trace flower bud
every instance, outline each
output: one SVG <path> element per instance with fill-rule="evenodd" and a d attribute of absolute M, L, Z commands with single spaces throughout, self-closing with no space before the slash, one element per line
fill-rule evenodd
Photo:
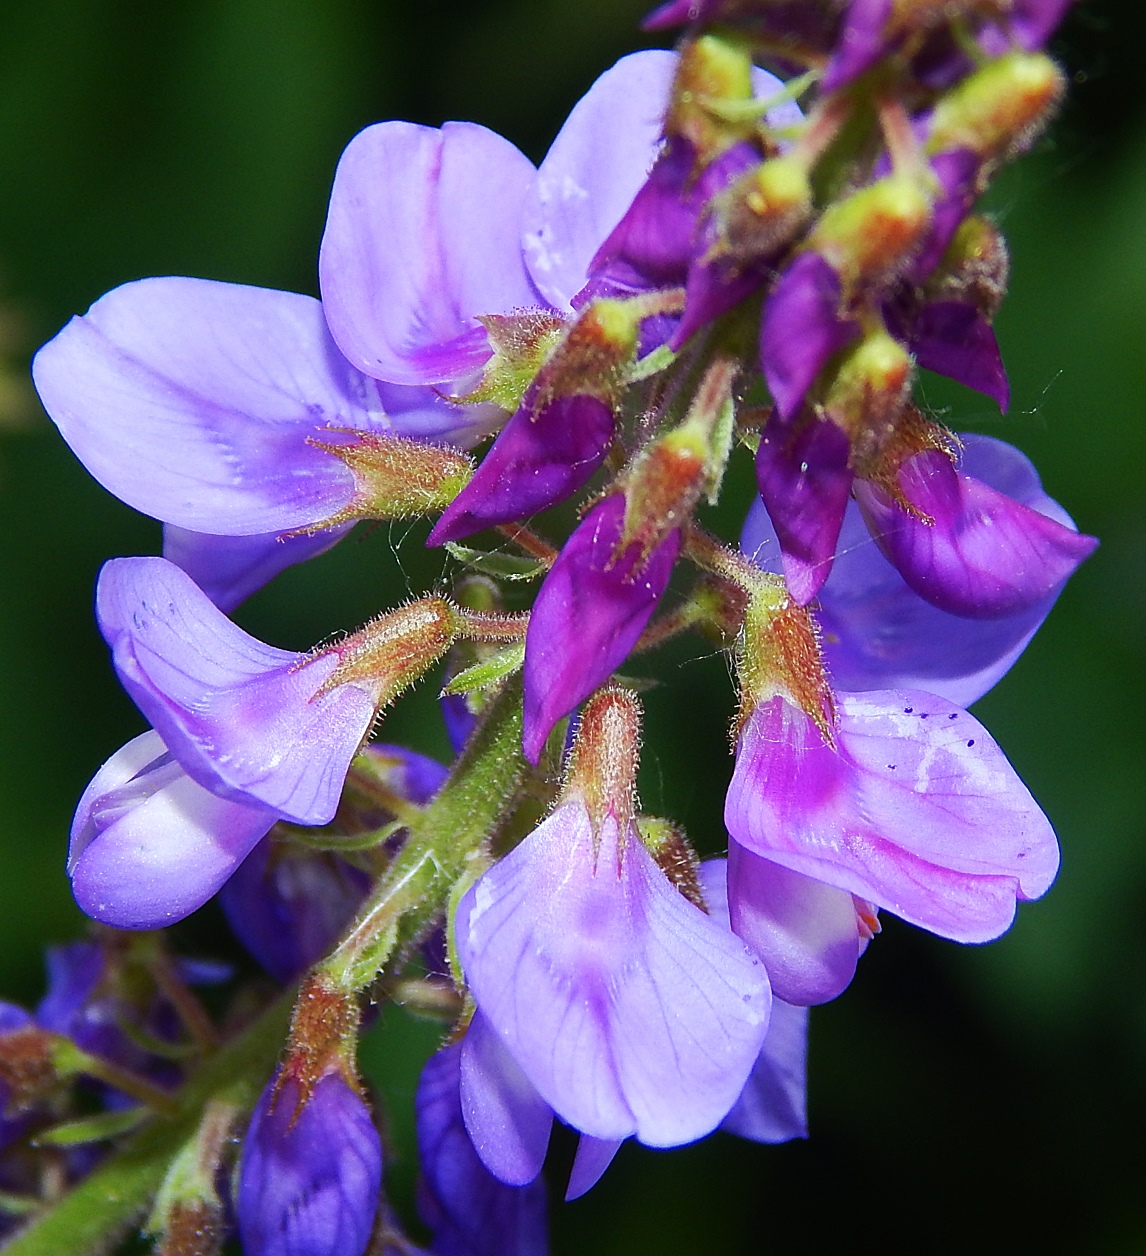
<path fill-rule="evenodd" d="M 991 220 L 976 214 L 967 218 L 960 224 L 942 259 L 938 270 L 928 285 L 928 295 L 931 299 L 969 302 L 988 320 L 993 318 L 1006 291 L 1009 274 L 1009 253 L 1003 235 Z"/>
<path fill-rule="evenodd" d="M 358 519 L 394 519 L 418 517 L 444 509 L 470 480 L 474 465 L 466 455 L 451 449 L 392 435 L 365 433 L 345 433 L 346 440 L 338 443 L 309 438 L 309 443 L 341 460 L 353 473 L 355 488 L 352 499 L 337 513 L 300 530 L 309 533 Z"/>
<path fill-rule="evenodd" d="M 244 1146 L 237 1196 L 239 1232 L 247 1256 L 363 1256 L 369 1241 L 378 1204 L 382 1172 L 381 1141 L 360 1092 L 335 1068 L 318 1078 L 307 1092 L 296 1079 L 284 1074 L 265 1089 L 254 1112 Z"/>
<path fill-rule="evenodd" d="M 1040 53 L 1013 52 L 993 61 L 966 78 L 936 103 L 926 148 L 933 153 L 957 149 L 970 149 L 983 160 L 1011 154 L 1029 146 L 1066 89 L 1063 73 L 1051 59 Z"/>
<path fill-rule="evenodd" d="M 610 299 L 600 299 L 585 307 L 575 323 L 538 373 L 535 386 L 523 401 L 535 418 L 551 402 L 564 397 L 589 396 L 611 405 L 615 401 L 624 381 L 624 369 L 636 351 L 642 315 L 639 304 Z"/>
<path fill-rule="evenodd" d="M 635 543 L 642 563 L 671 532 L 684 526 L 703 491 L 719 485 L 731 445 L 732 427 L 731 390 L 738 369 L 730 359 L 721 358 L 713 362 L 699 388 L 684 422 L 644 450 L 624 476 L 625 510 L 624 527 L 616 549 L 617 559 Z"/>
<path fill-rule="evenodd" d="M 706 34 L 685 44 L 681 51 L 665 125 L 665 137 L 686 139 L 693 147 L 699 167 L 703 167 L 724 150 L 755 132 L 757 122 L 753 117 L 741 122 L 734 122 L 721 115 L 721 104 L 752 101 L 752 62 L 747 45 L 728 35 Z"/>
<path fill-rule="evenodd" d="M 812 191 L 806 164 L 795 155 L 784 155 L 762 163 L 743 175 L 713 201 L 709 219 L 714 240 L 705 258 L 706 262 L 724 257 L 740 266 L 769 256 L 793 239 L 812 211 Z"/>
<path fill-rule="evenodd" d="M 880 329 L 867 335 L 847 351 L 826 390 L 822 406 L 824 414 L 847 434 L 851 443 L 853 462 L 869 457 L 880 448 L 892 430 L 907 400 L 912 381 L 912 360 L 904 347 L 884 330 Z"/>
<path fill-rule="evenodd" d="M 809 246 L 825 258 L 840 276 L 846 296 L 865 283 L 886 279 L 897 272 L 920 244 L 930 222 L 932 209 L 930 198 L 918 178 L 907 174 L 892 174 L 873 183 L 827 208 L 809 238 Z"/>

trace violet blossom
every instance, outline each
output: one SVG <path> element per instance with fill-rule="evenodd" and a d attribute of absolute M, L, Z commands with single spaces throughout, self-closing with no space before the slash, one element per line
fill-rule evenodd
<path fill-rule="evenodd" d="M 635 543 L 617 554 L 624 529 L 625 495 L 612 494 L 589 511 L 568 540 L 543 583 L 532 610 L 527 634 L 524 678 L 525 696 L 523 742 L 527 758 L 535 763 L 554 724 L 569 713 L 621 665 L 641 635 L 667 585 L 680 548 L 679 530 L 671 530 L 646 558 Z"/>
<path fill-rule="evenodd" d="M 725 823 L 733 839 L 752 853 L 865 900 L 944 937 L 980 943 L 998 936 L 1011 924 L 1017 900 L 1036 899 L 1048 889 L 1058 867 L 1058 847 L 1048 821 L 986 730 L 969 714 L 943 699 L 916 690 L 888 690 L 857 694 L 838 693 L 830 742 L 813 717 L 780 693 L 753 705 L 738 738 L 736 764 L 726 801 Z M 734 928 L 738 914 L 732 885 Z"/>
<path fill-rule="evenodd" d="M 780 555 L 796 601 L 806 603 L 820 591 L 834 563 L 849 489 L 853 492 L 873 537 L 910 587 L 922 598 L 950 614 L 985 619 L 1010 618 L 1050 604 L 1071 573 L 1096 548 L 1096 539 L 1078 533 L 1069 519 L 1045 494 L 1028 461 L 1000 441 L 974 436 L 966 437 L 958 466 L 939 448 L 908 456 L 896 472 L 898 487 L 910 510 L 874 483 L 853 476 L 843 443 L 830 421 L 810 417 L 802 427 L 771 421 L 766 427 L 757 458 L 757 479 L 769 514 L 780 523 Z"/>
<path fill-rule="evenodd" d="M 492 1174 L 473 1147 L 463 1116 L 460 1088 L 461 1044 L 453 1043 L 441 1049 L 424 1065 L 415 1100 L 421 1174 L 418 1208 L 433 1234 L 433 1256 L 548 1256 L 545 1182 L 536 1176 L 526 1185 L 508 1185 Z"/>
<path fill-rule="evenodd" d="M 325 1073 L 307 1094 L 293 1077 L 269 1083 L 257 1103 L 244 1144 L 236 1201 L 239 1232 L 246 1256 L 363 1256 L 370 1239 L 382 1177 L 381 1141 L 363 1099 L 338 1071 Z"/>
<path fill-rule="evenodd" d="M 584 801 L 574 795 L 563 802 L 524 842 L 490 869 L 462 900 L 457 913 L 456 936 L 459 956 L 478 1009 L 543 1101 L 573 1128 L 600 1140 L 618 1140 L 633 1135 L 650 1146 L 671 1146 L 704 1136 L 722 1120 L 743 1089 L 766 1033 L 770 996 L 765 972 L 739 941 L 684 898 L 659 869 L 631 826 L 623 831 L 611 810 L 596 828 Z"/>

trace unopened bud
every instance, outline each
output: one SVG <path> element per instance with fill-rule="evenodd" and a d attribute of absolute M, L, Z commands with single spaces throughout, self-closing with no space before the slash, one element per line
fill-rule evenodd
<path fill-rule="evenodd" d="M 739 178 L 714 200 L 709 211 L 715 238 L 705 261 L 727 258 L 735 264 L 744 265 L 769 256 L 788 243 L 804 224 L 812 211 L 812 191 L 806 163 L 794 155 L 785 155 L 762 163 Z"/>
<path fill-rule="evenodd" d="M 752 135 L 756 128 L 756 119 L 734 121 L 721 114 L 720 105 L 752 101 L 752 62 L 748 45 L 728 35 L 706 34 L 685 44 L 680 54 L 664 129 L 666 137 L 684 139 L 692 145 L 701 169 L 733 144 Z"/>
<path fill-rule="evenodd" d="M 880 329 L 865 336 L 846 352 L 826 390 L 822 408 L 824 414 L 847 434 L 852 445 L 854 459 L 862 460 L 880 448 L 892 430 L 907 400 L 912 381 L 913 363 L 905 348 L 885 331 Z"/>
<path fill-rule="evenodd" d="M 582 798 L 596 828 L 608 814 L 615 817 L 622 833 L 633 816 L 636 804 L 636 775 L 639 762 L 641 707 L 635 694 L 616 685 L 597 690 L 583 706 L 569 761 L 561 799 L 575 795 Z"/>
<path fill-rule="evenodd" d="M 893 174 L 875 182 L 827 208 L 809 238 L 809 245 L 824 257 L 839 274 L 846 294 L 868 281 L 878 281 L 896 274 L 915 251 L 930 223 L 933 202 L 917 177 L 907 174 Z"/>
<path fill-rule="evenodd" d="M 637 303 L 602 298 L 593 302 L 584 309 L 561 343 L 557 346 L 536 377 L 536 385 L 526 402 L 534 416 L 559 397 L 590 396 L 612 406 L 625 383 L 625 369 L 636 353 L 643 314 Z"/>
<path fill-rule="evenodd" d="M 1012 52 L 994 61 L 967 77 L 936 103 L 926 148 L 931 153 L 967 148 L 984 160 L 1020 151 L 1031 143 L 1066 90 L 1062 70 L 1048 57 L 1040 53 Z"/>
<path fill-rule="evenodd" d="M 626 502 L 624 526 L 615 551 L 618 557 L 636 543 L 642 564 L 670 532 L 685 525 L 703 491 L 719 483 L 730 450 L 733 424 L 732 389 L 738 366 L 729 358 L 719 358 L 709 367 L 683 423 L 645 448 L 621 480 Z"/>
<path fill-rule="evenodd" d="M 957 300 L 971 303 L 989 320 L 993 318 L 1006 291 L 1009 275 L 1009 256 L 1005 239 L 995 224 L 983 216 L 976 215 L 963 219 L 928 286 L 928 295 L 935 300 Z"/>
<path fill-rule="evenodd" d="M 59 1083 L 65 1070 L 61 1069 L 58 1058 L 59 1037 L 32 1024 L 28 1024 L 0 1037 L 0 1094 L 6 1107 L 18 1110 L 28 1107 L 48 1097 Z"/>
<path fill-rule="evenodd" d="M 343 461 L 354 475 L 355 495 L 348 504 L 334 515 L 303 530 L 313 531 L 360 519 L 384 520 L 418 517 L 444 510 L 468 482 L 473 473 L 473 460 L 458 451 L 401 437 L 355 431 L 346 442 L 336 443 L 310 439 L 310 443 Z"/>
<path fill-rule="evenodd" d="M 376 705 L 384 707 L 443 656 L 457 637 L 462 621 L 457 609 L 442 597 L 425 597 L 382 615 L 325 652 L 337 654 L 339 662 L 324 686 L 325 691 L 346 683 L 365 680 L 374 684 Z"/>
<path fill-rule="evenodd" d="M 667 877 L 686 898 L 702 910 L 707 911 L 699 880 L 700 861 L 683 830 L 669 820 L 641 815 L 635 822 L 641 841 Z"/>

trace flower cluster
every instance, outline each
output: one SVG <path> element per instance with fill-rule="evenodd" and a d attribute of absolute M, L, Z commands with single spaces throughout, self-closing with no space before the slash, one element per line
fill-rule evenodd
<path fill-rule="evenodd" d="M 1001 440 L 949 432 L 912 399 L 919 367 L 949 376 L 1006 407 L 1009 391 L 991 321 L 1007 286 L 1006 243 L 975 203 L 999 165 L 1029 145 L 1062 94 L 1062 71 L 1040 50 L 1067 6 L 1060 0 L 702 0 L 672 0 L 649 17 L 649 27 L 686 26 L 677 51 L 629 55 L 593 84 L 538 166 L 480 125 L 378 123 L 351 140 L 336 173 L 319 263 L 321 299 L 186 278 L 145 279 L 111 291 L 39 351 L 33 370 L 43 404 L 76 454 L 105 488 L 164 524 L 164 556 L 112 559 L 100 574 L 95 611 L 119 678 L 151 727 L 102 766 L 78 805 L 68 861 L 77 901 L 104 926 L 148 931 L 183 918 L 217 894 L 237 936 L 278 984 L 301 982 L 279 1068 L 266 1053 L 256 1085 L 208 1092 L 187 1148 L 173 1156 L 150 1225 L 171 1250 L 188 1216 L 236 1226 L 248 1256 L 347 1256 L 411 1248 L 382 1194 L 382 1141 L 355 1057 L 364 994 L 412 1003 L 451 1025 L 417 1092 L 423 1216 L 437 1256 L 546 1251 L 543 1164 L 555 1117 L 580 1135 L 567 1197 L 588 1191 L 626 1138 L 666 1149 L 723 1129 L 765 1143 L 804 1137 L 807 1010 L 846 989 L 884 911 L 963 943 L 995 939 L 1054 880 L 1059 850 L 1049 822 L 969 706 L 1007 672 L 1095 542 L 1045 493 L 1029 460 Z M 739 688 L 725 825 L 704 861 L 673 820 L 639 809 L 640 708 L 628 661 L 694 629 L 730 652 Z M 305 654 L 260 643 L 227 616 L 283 568 L 323 553 L 360 521 L 428 517 L 456 578 Z M 370 737 L 391 702 L 441 664 L 443 714 L 458 756 L 449 768 Z M 737 545 L 712 536 L 697 520 L 741 450 L 754 457 L 759 494 Z M 253 1108 L 230 1202 L 220 1168 L 230 1123 Z"/>

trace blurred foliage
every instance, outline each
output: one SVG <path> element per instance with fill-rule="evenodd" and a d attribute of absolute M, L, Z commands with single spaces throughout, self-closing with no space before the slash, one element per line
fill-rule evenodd
<path fill-rule="evenodd" d="M 845 997 L 813 1015 L 810 1143 L 763 1149 L 722 1136 L 667 1155 L 625 1146 L 606 1179 L 583 1202 L 555 1209 L 556 1253 L 959 1252 L 970 1250 L 1130 1253 L 1145 1251 L 1146 993 L 1146 844 L 1143 821 L 1143 467 L 1146 438 L 1146 122 L 1140 64 L 1146 9 L 1134 0 L 1091 0 L 1075 9 L 1056 47 L 1076 79 L 1076 94 L 1049 138 L 1002 181 L 992 200 L 1012 243 L 1015 281 L 998 323 L 1016 401 L 1003 420 L 973 395 L 930 381 L 926 398 L 952 425 L 1006 436 L 1033 456 L 1049 488 L 1102 543 L 1022 661 L 978 710 L 1059 828 L 1064 872 L 1046 901 L 1021 908 L 1014 931 L 990 948 L 957 948 L 890 920 Z M 35 409 L 21 410 L 23 367 L 32 348 L 111 286 L 148 274 L 180 273 L 310 291 L 330 178 L 341 147 L 360 126 L 384 117 L 476 119 L 504 132 L 538 159 L 567 109 L 602 67 L 648 40 L 635 30 L 644 0 L 426 0 L 418 5 L 353 0 L 7 0 L 0 7 L 0 552 L 0 817 L 0 989 L 27 1002 L 41 990 L 40 946 L 82 930 L 62 872 L 71 807 L 96 766 L 142 724 L 115 682 L 89 611 L 94 575 L 107 556 L 156 551 L 159 527 L 111 499 L 88 478 Z M 443 560 L 421 548 L 424 528 L 380 528 L 281 578 L 241 610 L 241 623 L 279 645 L 302 648 L 437 579 Z M 646 806 L 679 815 L 703 849 L 720 850 L 730 688 L 722 659 L 687 660 L 666 655 L 668 684 L 649 695 L 649 750 L 642 781 Z M 431 1034 L 383 1019 L 365 1048 L 371 1070 L 392 1102 L 396 1193 L 412 1198 L 410 1097 Z M 396 711 L 385 734 L 439 755 L 446 749 L 428 689 Z M 189 944 L 216 955 L 229 948 L 220 918 L 208 907 L 183 928 Z M 723 515 L 729 531 L 752 486 L 742 467 L 740 501 Z"/>

